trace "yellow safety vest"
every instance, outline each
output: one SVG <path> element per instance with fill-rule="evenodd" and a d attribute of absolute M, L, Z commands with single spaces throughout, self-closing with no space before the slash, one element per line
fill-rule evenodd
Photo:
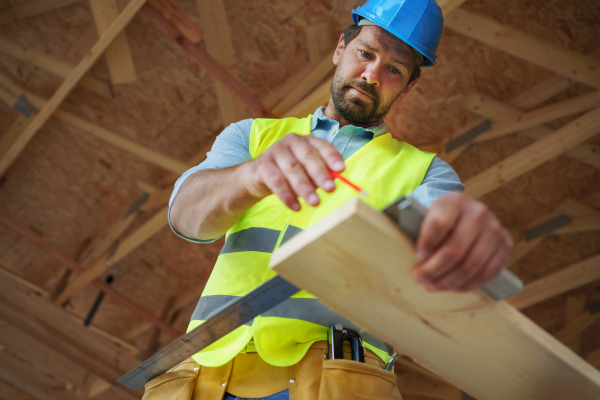
<path fill-rule="evenodd" d="M 338 182 L 333 193 L 316 190 L 322 202 L 318 207 L 311 207 L 301 200 L 301 210 L 297 212 L 290 211 L 275 195 L 268 196 L 251 207 L 226 234 L 226 240 L 188 327 L 188 332 L 203 323 L 216 310 L 244 295 L 275 275 L 268 265 L 272 251 L 295 234 L 307 228 L 357 194 L 352 188 Z M 268 363 L 275 366 L 290 366 L 299 362 L 314 342 L 327 340 L 328 329 L 332 324 L 341 323 L 353 327 L 347 320 L 330 310 L 306 291 L 301 291 L 289 299 L 246 324 L 238 328 L 193 356 L 194 360 L 203 366 L 212 367 L 224 365 L 245 349 L 252 337 L 259 355 Z M 406 143 L 398 142 L 388 133 L 375 137 L 346 160 L 345 176 L 369 192 L 363 200 L 375 208 L 381 210 L 402 196 L 408 195 L 421 184 L 435 154 L 423 152 Z M 254 160 L 273 144 L 290 132 L 308 136 L 311 132 L 311 115 L 306 118 L 266 119 L 255 119 L 252 124 L 250 138 L 250 154 Z M 373 351 L 386 362 L 390 358 L 382 341 L 363 332 L 363 339 L 367 348 Z"/>

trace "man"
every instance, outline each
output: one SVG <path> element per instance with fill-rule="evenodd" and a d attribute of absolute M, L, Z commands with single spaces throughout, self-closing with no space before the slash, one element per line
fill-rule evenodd
<path fill-rule="evenodd" d="M 428 207 L 416 248 L 419 262 L 412 270 L 413 280 L 431 290 L 470 291 L 492 279 L 508 262 L 513 245 L 509 234 L 483 204 L 461 193 L 463 186 L 451 167 L 438 158 L 392 138 L 383 120 L 392 105 L 406 97 L 419 80 L 420 66 L 433 66 L 442 26 L 441 12 L 434 0 L 370 0 L 353 12 L 354 25 L 343 32 L 333 58 L 336 68 L 328 107 L 317 109 L 311 118 L 274 120 L 260 119 L 241 121 L 226 128 L 216 141 L 205 162 L 185 173 L 177 182 L 171 199 L 170 224 L 177 234 L 191 241 L 201 243 L 211 242 L 227 233 L 227 239 L 190 323 L 190 330 L 199 325 L 217 309 L 261 284 L 274 275 L 267 267 L 271 252 L 294 234 L 308 227 L 354 195 L 347 187 L 336 185 L 327 169 L 339 171 L 365 188 L 369 195 L 365 200 L 380 210 L 402 195 L 411 195 Z M 344 319 L 322 306 L 311 294 L 301 292 L 282 304 L 234 331 L 196 355 L 179 369 L 199 371 L 198 381 L 185 391 L 187 398 L 261 398 L 276 399 L 301 398 L 362 398 L 399 399 L 400 395 L 387 372 L 380 369 L 390 358 L 383 343 L 371 335 L 362 335 L 368 352 L 365 365 L 351 361 L 350 368 L 324 359 L 328 326 Z M 180 390 L 165 388 L 175 379 L 161 377 L 147 387 L 146 399 L 154 393 Z"/>

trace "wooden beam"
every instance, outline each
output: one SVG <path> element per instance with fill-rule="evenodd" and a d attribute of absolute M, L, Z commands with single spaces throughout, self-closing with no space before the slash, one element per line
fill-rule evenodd
<path fill-rule="evenodd" d="M 494 301 L 480 291 L 464 293 L 444 292 L 431 293 L 412 281 L 409 271 L 416 262 L 412 241 L 387 217 L 356 199 L 352 199 L 305 231 L 288 241 L 272 254 L 270 266 L 285 279 L 318 297 L 321 302 L 348 318 L 360 327 L 384 340 L 454 385 L 481 400 L 511 399 L 515 400 L 576 398 L 580 400 L 596 400 L 600 395 L 600 373 L 543 330 L 504 301 Z"/>
<path fill-rule="evenodd" d="M 235 71 L 237 63 L 225 7 L 223 0 L 196 0 L 197 7 L 201 25 L 206 33 L 204 40 L 207 51 L 218 63 L 228 70 Z M 238 98 L 224 86 L 215 79 L 215 88 L 222 126 L 227 126 L 232 123 L 242 119 L 247 115 L 245 108 Z"/>
<path fill-rule="evenodd" d="M 585 313 L 587 304 L 586 296 L 583 294 L 576 295 L 567 297 L 565 308 L 565 326 L 568 326 L 575 322 L 579 317 Z M 578 354 L 581 352 L 582 338 L 581 332 L 574 335 L 571 339 L 563 341 L 571 350 Z"/>
<path fill-rule="evenodd" d="M 150 163 L 175 173 L 181 174 L 187 170 L 190 166 L 163 154 L 157 152 L 132 141 L 99 126 L 89 122 L 78 116 L 69 112 L 61 110 L 57 110 L 52 116 L 76 128 L 75 132 L 86 132 L 103 141 L 135 155 Z M 43 107 L 47 104 L 47 100 L 30 92 L 21 92 L 21 95 L 25 97 L 33 106 L 39 109 Z M 15 101 L 21 96 L 16 96 L 3 90 L 1 87 L 7 85 L 8 78 L 0 73 L 0 92 L 4 93 L 1 96 L 7 105 L 11 105 L 10 101 Z M 0 155 L 10 151 L 12 147 L 10 144 L 20 137 L 17 129 L 15 133 L 11 134 L 11 141 L 7 138 L 7 145 L 4 145 L 5 139 L 0 139 Z M 14 84 L 13 89 L 22 90 Z M 32 120 L 33 116 L 28 118 L 28 122 Z"/>
<path fill-rule="evenodd" d="M 0 35 L 0 51 L 20 60 L 28 62 L 61 78 L 66 78 L 73 70 L 74 66 L 66 62 L 56 58 L 48 54 L 43 53 L 24 45 L 14 43 L 4 36 Z M 109 84 L 87 73 L 81 79 L 78 86 L 85 88 L 106 97 L 113 98 L 113 93 Z"/>
<path fill-rule="evenodd" d="M 499 137 L 507 134 L 526 129 L 570 115 L 591 109 L 600 105 L 600 91 L 596 91 L 557 103 L 526 113 L 521 114 L 516 117 L 505 120 L 498 123 L 494 124 L 490 130 L 475 138 L 472 142 L 481 142 Z"/>
<path fill-rule="evenodd" d="M 33 291 L 42 298 L 45 299 L 49 297 L 49 292 L 35 285 L 18 275 L 9 270 L 5 266 L 0 265 L 0 274 L 9 279 L 14 281 L 23 286 L 24 286 Z"/>
<path fill-rule="evenodd" d="M 23 114 L 19 114 L 6 132 L 2 136 L 0 139 L 0 158 L 4 156 L 10 149 L 11 147 L 20 136 L 22 132 L 32 119 L 34 115 L 27 117 Z M 17 99 L 9 94 L 5 93 L 0 96 L 3 100 L 7 98 L 10 102 Z"/>
<path fill-rule="evenodd" d="M 501 186 L 505 183 L 544 163 L 565 151 L 600 133 L 600 107 L 594 109 L 550 134 L 505 159 L 465 182 L 465 193 L 477 198 L 482 196 Z"/>
<path fill-rule="evenodd" d="M 11 281 L 0 280 L 0 317 L 14 327 L 26 333 L 46 347 L 50 348 L 77 364 L 81 370 L 87 370 L 103 379 L 112 385 L 113 389 L 123 394 L 132 394 L 137 397 L 141 398 L 141 393 L 132 391 L 119 385 L 114 381 L 136 366 L 140 362 L 125 351 L 118 345 L 91 331 L 82 325 L 73 321 L 65 310 L 55 307 L 50 303 L 42 300 L 28 290 Z"/>
<path fill-rule="evenodd" d="M 600 348 L 599 348 L 594 351 L 588 355 L 586 357 L 586 361 L 587 361 L 592 365 L 598 369 L 600 369 Z"/>
<path fill-rule="evenodd" d="M 592 324 L 599 320 L 600 320 L 600 313 L 595 314 L 591 314 L 587 312 L 582 314 L 573 321 L 567 325 L 557 333 L 556 333 L 555 337 L 562 342 L 566 342 L 572 339 Z"/>
<path fill-rule="evenodd" d="M 600 279 L 600 268 L 598 268 L 600 261 L 600 255 L 596 255 L 575 264 L 531 283 L 527 284 L 522 292 L 507 299 L 508 302 L 518 309 L 522 309 L 582 286 Z"/>
<path fill-rule="evenodd" d="M 301 118 L 305 117 L 309 114 L 314 112 L 317 107 L 327 105 L 330 95 L 331 81 L 326 81 L 315 89 L 299 103 L 283 114 L 286 117 L 294 117 Z"/>
<path fill-rule="evenodd" d="M 600 216 L 594 216 L 592 217 L 583 217 L 571 219 L 571 222 L 566 226 L 555 231 L 554 234 L 564 234 L 582 232 L 600 229 Z"/>
<path fill-rule="evenodd" d="M 155 24 L 160 30 L 177 44 L 191 57 L 207 70 L 207 72 L 217 80 L 238 98 L 256 117 L 267 118 L 272 117 L 272 114 L 262 105 L 258 99 L 254 96 L 236 79 L 208 54 L 197 47 L 177 30 L 166 18 L 150 5 L 146 5 L 142 9 L 143 14 Z"/>
<path fill-rule="evenodd" d="M 61 8 L 83 1 L 84 0 L 39 0 L 10 8 L 0 12 L 0 26 L 8 23 L 42 14 Z"/>
<path fill-rule="evenodd" d="M 0 211 L 0 222 L 6 226 L 12 229 L 28 241 L 33 244 L 68 268 L 80 274 L 80 277 L 88 273 L 91 269 L 86 270 L 76 262 L 54 248 L 46 242 L 38 235 L 12 218 L 4 212 Z M 118 292 L 104 281 L 95 276 L 88 283 L 93 282 L 96 287 L 103 291 L 114 301 L 126 307 L 137 315 L 158 327 L 170 335 L 176 337 L 182 334 L 176 331 L 170 326 L 166 324 L 138 305 L 134 303 Z M 56 303 L 63 304 L 66 300 L 62 302 L 57 301 L 64 295 L 64 291 L 58 298 Z M 114 256 L 119 257 L 118 248 Z M 67 291 L 72 284 L 64 290 Z M 126 245 L 124 241 L 123 245 Z"/>
<path fill-rule="evenodd" d="M 560 75 L 556 74 L 523 92 L 511 100 L 509 103 L 517 109 L 528 110 L 538 105 L 551 98 L 572 86 L 576 82 L 573 80 Z"/>
<path fill-rule="evenodd" d="M 160 13 L 188 39 L 193 43 L 197 44 L 203 36 L 203 32 L 178 10 L 174 7 L 171 4 L 168 0 L 148 0 L 149 5 L 150 4 Z"/>
<path fill-rule="evenodd" d="M 158 329 L 154 329 L 152 333 L 145 352 L 142 359 L 146 360 L 156 353 L 156 348 L 158 344 L 159 338 L 161 331 Z M 175 300 L 175 296 L 171 296 L 167 301 L 163 307 L 160 318 L 166 323 L 171 323 L 174 321 L 169 321 L 169 315 Z"/>
<path fill-rule="evenodd" d="M 147 0 L 132 0 L 129 4 L 105 32 L 83 59 L 73 70 L 50 99 L 24 130 L 19 138 L 13 145 L 7 154 L 0 159 L 0 176 L 2 176 L 22 151 L 35 134 L 45 123 L 57 109 L 70 92 L 83 76 L 91 67 L 112 41 L 124 28 L 130 21 L 145 2 Z"/>
<path fill-rule="evenodd" d="M 580 82 L 600 90 L 600 61 L 554 44 L 533 36 L 517 29 L 503 25 L 491 19 L 482 17 L 459 8 L 450 13 L 444 22 L 445 26 L 455 31 L 530 62 L 576 81 Z"/>
<path fill-rule="evenodd" d="M 441 9 L 444 17 L 447 17 L 448 14 L 458 7 L 463 4 L 466 0 L 437 0 L 437 2 Z"/>
<path fill-rule="evenodd" d="M 152 217 L 123 240 L 109 257 L 100 260 L 83 272 L 67 286 L 56 300 L 54 304 L 63 304 L 89 284 L 95 281 L 98 277 L 104 273 L 159 230 L 163 228 L 168 223 L 167 219 L 168 207 L 164 207 Z M 180 335 L 165 324 L 156 317 L 152 317 L 158 324 L 173 334 L 174 337 Z"/>
<path fill-rule="evenodd" d="M 121 84 L 135 82 L 137 79 L 134 62 L 130 51 L 126 33 L 122 29 L 106 49 L 105 52 L 106 59 L 113 84 Z M 116 0 L 89 0 L 93 17 L 94 19 L 98 34 L 102 36 L 116 19 L 120 15 L 119 6 Z"/>

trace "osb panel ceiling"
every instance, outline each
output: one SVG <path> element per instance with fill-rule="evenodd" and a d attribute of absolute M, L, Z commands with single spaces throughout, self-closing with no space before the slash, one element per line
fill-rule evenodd
<path fill-rule="evenodd" d="M 89 242 L 126 215 L 128 209 L 143 193 L 137 182 L 156 185 L 170 173 L 58 120 L 50 119 L 32 140 L 4 176 L 0 190 L 0 207 L 67 255 L 75 258 Z M 189 160 L 205 143 L 210 143 L 222 128 L 214 83 L 210 75 L 164 35 L 143 15 L 136 15 L 126 31 L 138 78 L 134 83 L 113 85 L 113 99 L 76 87 L 61 108 L 146 147 L 181 161 Z M 464 107 L 465 98 L 474 91 L 504 102 L 556 74 L 445 28 L 439 52 L 438 66 L 422 70 L 422 78 L 412 93 L 400 104 L 395 105 L 386 120 L 393 136 L 422 148 L 440 150 L 459 128 L 479 118 Z M 351 22 L 349 12 L 363 1 L 321 0 L 284 0 L 262 1 L 224 0 L 235 53 L 236 65 L 226 66 L 256 98 L 264 98 L 310 64 L 306 30 L 321 23 L 329 23 L 333 34 L 327 46 L 333 49 L 341 31 Z M 178 238 L 166 226 L 120 262 L 114 270 L 114 288 L 158 316 L 169 298 L 204 285 L 223 242 L 197 246 Z M 582 200 L 600 190 L 600 170 L 563 155 L 500 187 L 482 198 L 519 239 L 519 232 L 528 223 L 552 211 L 566 199 Z M 600 3 L 588 0 L 558 1 L 467 1 L 460 7 L 588 56 L 600 47 Z M 17 43 L 75 64 L 81 57 L 71 51 L 94 25 L 89 4 L 84 1 L 38 16 L 2 25 L 2 34 Z M 600 232 L 586 232 L 550 238 L 513 266 L 526 283 L 600 253 Z M 16 234 L 0 225 L 0 265 L 51 293 L 65 268 L 23 240 Z M 513 134 L 477 145 L 451 163 L 464 181 L 533 142 L 529 138 Z M 106 298 L 92 324 L 143 349 L 147 346 L 150 333 L 134 336 L 143 320 Z M 27 62 L 2 54 L 0 70 L 25 90 L 50 98 L 62 80 Z M 600 283 L 596 282 L 525 310 L 527 315 L 553 333 L 564 326 L 565 297 L 584 293 L 589 301 L 600 298 Z M 90 285 L 71 299 L 66 309 L 84 319 L 99 292 Z M 600 323 L 585 330 L 581 355 L 600 347 Z M 579 83 L 541 104 L 547 105 L 593 91 L 590 87 Z M 202 29 L 194 0 L 172 0 L 172 4 Z M 0 107 L 0 132 L 6 132 L 19 113 L 2 103 Z M 90 71 L 92 75 L 108 82 L 110 77 L 104 57 Z M 157 209 L 143 213 L 121 237 L 131 233 L 155 213 Z M 185 309 L 174 326 L 183 330 L 194 306 Z M 31 1 L 0 0 L 0 11 Z M 582 113 L 548 124 L 556 129 Z M 600 145 L 600 138 L 595 137 L 587 143 Z"/>

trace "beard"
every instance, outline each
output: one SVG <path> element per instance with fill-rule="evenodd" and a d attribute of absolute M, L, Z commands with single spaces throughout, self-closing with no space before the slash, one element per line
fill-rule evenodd
<path fill-rule="evenodd" d="M 363 81 L 344 81 L 338 72 L 340 68 L 336 68 L 330 92 L 333 104 L 340 116 L 353 125 L 366 126 L 381 122 L 390 109 L 396 99 L 400 93 L 389 104 L 381 104 L 381 100 L 373 85 Z M 352 88 L 358 89 L 371 97 L 371 101 L 360 98 L 350 92 Z"/>

